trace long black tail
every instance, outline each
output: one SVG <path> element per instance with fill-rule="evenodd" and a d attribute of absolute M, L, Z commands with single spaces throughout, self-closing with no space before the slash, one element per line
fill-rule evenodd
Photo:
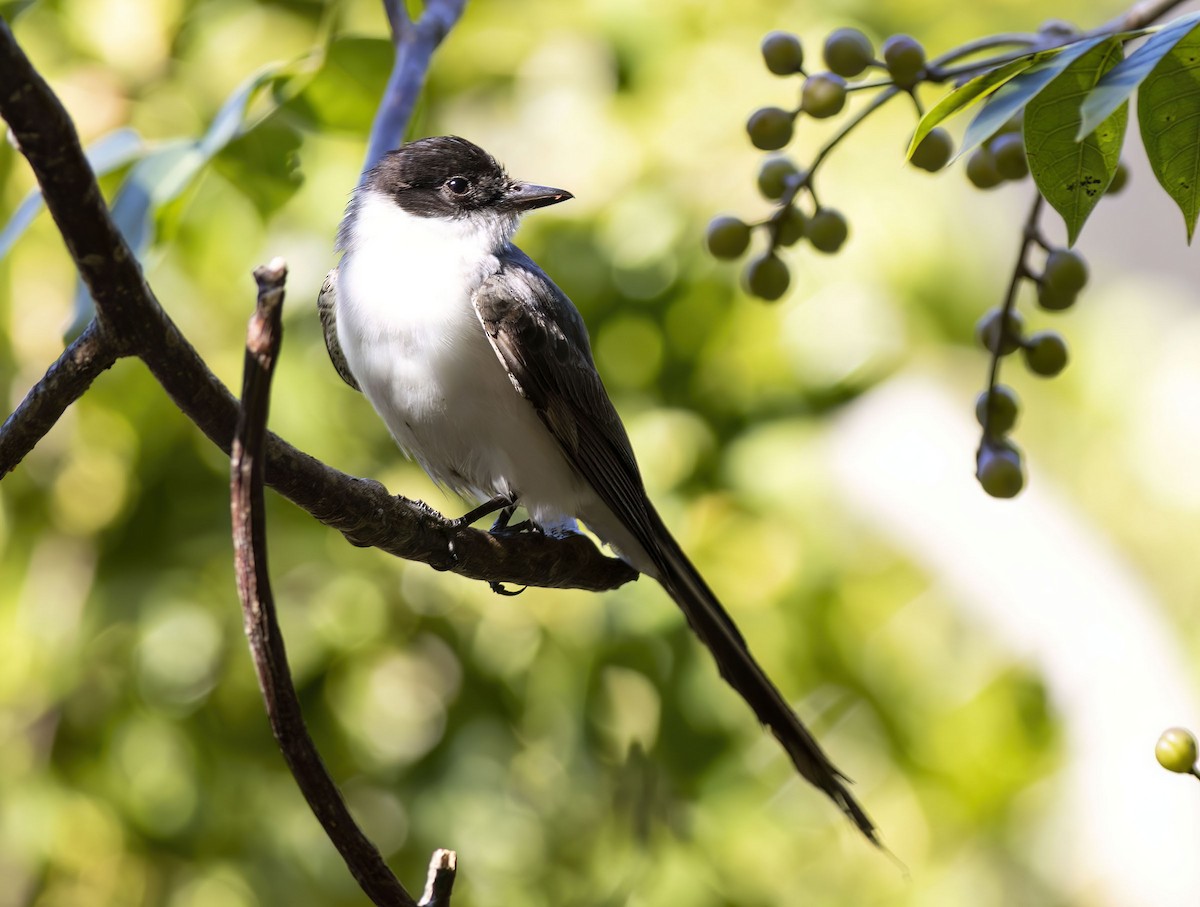
<path fill-rule="evenodd" d="M 678 545 L 655 512 L 651 510 L 657 548 L 651 555 L 660 571 L 660 582 L 683 612 L 690 626 L 714 656 L 721 675 L 748 703 L 762 724 L 770 730 L 787 752 L 801 775 L 812 784 L 826 793 L 873 843 L 880 846 L 873 823 L 846 787 L 848 780 L 832 763 L 751 654 L 740 632 L 719 601 Z"/>

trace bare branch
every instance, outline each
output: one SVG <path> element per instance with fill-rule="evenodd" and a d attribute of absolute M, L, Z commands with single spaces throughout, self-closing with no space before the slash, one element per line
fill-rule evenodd
<path fill-rule="evenodd" d="M 374 904 L 389 907 L 415 907 L 415 902 L 388 868 L 381 855 L 356 824 L 324 764 L 307 729 L 289 669 L 281 630 L 278 624 L 268 575 L 263 494 L 263 457 L 270 384 L 281 341 L 281 313 L 287 267 L 278 259 L 254 272 L 259 287 L 257 308 L 248 326 L 241 413 L 235 433 L 231 461 L 231 505 L 236 573 L 246 632 L 270 724 L 285 760 L 306 800 L 357 881 Z"/>
<path fill-rule="evenodd" d="M 452 890 L 457 870 L 457 854 L 451 850 L 440 849 L 434 852 L 429 867 L 426 886 L 418 907 L 450 907 Z"/>
<path fill-rule="evenodd" d="M 397 44 L 405 33 L 412 27 L 412 21 L 410 17 L 404 0 L 383 0 L 383 5 L 390 29 L 393 43 Z"/>
<path fill-rule="evenodd" d="M 401 144 L 424 83 L 433 53 L 461 16 L 467 0 L 427 0 L 423 11 L 416 23 L 397 29 L 392 16 L 392 2 L 384 1 L 391 22 L 396 55 L 392 71 L 373 123 L 362 174 L 375 166 L 385 153 Z"/>
<path fill-rule="evenodd" d="M 97 322 L 93 322 L 59 357 L 0 428 L 0 479 L 11 472 L 56 423 L 68 406 L 82 396 L 101 373 L 113 365 L 117 357 L 116 344 Z"/>
<path fill-rule="evenodd" d="M 98 326 L 84 336 L 107 338 L 106 356 L 136 355 L 141 358 L 181 411 L 228 454 L 239 410 L 237 402 L 163 310 L 142 277 L 141 269 L 113 222 L 88 165 L 70 117 L 16 43 L 6 23 L 0 20 L 0 109 L 41 184 L 45 200 L 96 303 Z M 495 582 L 604 590 L 624 584 L 637 576 L 625 562 L 604 556 L 582 536 L 562 541 L 534 535 L 499 538 L 471 529 L 457 529 L 421 503 L 390 495 L 376 482 L 352 478 L 325 465 L 274 436 L 266 436 L 266 482 L 321 521 L 342 531 L 356 545 L 375 545 L 393 554 L 472 578 Z M 15 465 L 38 431 L 43 433 L 82 390 L 73 382 L 64 380 L 58 389 L 24 405 L 11 420 L 13 438 L 0 441 L 0 464 Z M 103 369 L 97 365 L 79 368 L 80 381 Z"/>

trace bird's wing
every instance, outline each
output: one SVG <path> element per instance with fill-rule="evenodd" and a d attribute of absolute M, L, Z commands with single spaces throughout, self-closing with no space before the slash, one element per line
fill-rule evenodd
<path fill-rule="evenodd" d="M 317 305 L 319 317 L 321 322 L 327 351 L 333 365 L 339 376 L 352 388 L 361 392 L 360 387 L 350 370 L 338 340 L 336 325 L 337 272 L 336 267 L 328 272 L 318 296 Z"/>
<path fill-rule="evenodd" d="M 585 326 L 577 310 L 563 292 L 521 251 L 511 247 L 501 259 L 501 267 L 476 290 L 473 302 L 485 332 L 518 393 L 530 402 L 576 471 L 597 492 L 603 502 L 618 516 L 653 559 L 656 548 L 651 516 L 640 473 L 625 429 L 609 398 L 593 362 Z"/>

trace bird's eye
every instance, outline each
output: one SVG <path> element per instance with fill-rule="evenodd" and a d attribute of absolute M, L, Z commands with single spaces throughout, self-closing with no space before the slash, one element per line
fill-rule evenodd
<path fill-rule="evenodd" d="M 462 195 L 468 191 L 470 187 L 469 181 L 462 177 L 455 177 L 448 180 L 445 185 L 452 192 L 458 195 Z"/>

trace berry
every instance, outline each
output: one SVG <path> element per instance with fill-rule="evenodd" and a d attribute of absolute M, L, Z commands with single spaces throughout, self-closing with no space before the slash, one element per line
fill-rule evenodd
<path fill-rule="evenodd" d="M 1106 190 L 1106 194 L 1113 195 L 1120 193 L 1123 189 L 1128 181 L 1129 173 L 1128 167 L 1121 161 L 1115 169 L 1113 176 Z"/>
<path fill-rule="evenodd" d="M 778 215 L 777 241 L 780 246 L 791 246 L 803 238 L 807 230 L 808 218 L 797 208 L 789 206 Z"/>
<path fill-rule="evenodd" d="M 993 157 L 998 174 L 1005 180 L 1020 180 L 1029 174 L 1029 168 L 1022 136 L 1018 133 L 1005 133 L 994 138 L 990 144 L 990 150 Z"/>
<path fill-rule="evenodd" d="M 1051 331 L 1043 331 L 1035 334 L 1028 338 L 1023 348 L 1023 352 L 1027 367 L 1036 375 L 1044 377 L 1052 377 L 1058 375 L 1068 363 L 1068 351 L 1064 340 L 1058 333 Z"/>
<path fill-rule="evenodd" d="M 990 392 L 986 390 L 980 393 L 976 402 L 976 416 L 981 427 L 986 427 L 988 435 L 992 437 L 1000 437 L 1010 432 L 1015 425 L 1019 411 L 1019 402 L 1014 392 L 1006 385 L 995 385 Z"/>
<path fill-rule="evenodd" d="M 826 65 L 832 72 L 846 78 L 851 78 L 860 74 L 874 61 L 874 48 L 865 34 L 854 28 L 839 28 L 830 34 L 825 41 L 823 54 Z"/>
<path fill-rule="evenodd" d="M 884 61 L 895 84 L 902 89 L 911 89 L 920 79 L 924 71 L 926 59 L 923 46 L 909 35 L 898 34 L 890 37 L 883 43 L 882 52 Z"/>
<path fill-rule="evenodd" d="M 1178 773 L 1195 773 L 1198 750 L 1196 738 L 1187 729 L 1175 727 L 1163 732 L 1156 744 L 1155 753 L 1157 761 L 1167 770 Z"/>
<path fill-rule="evenodd" d="M 1044 283 L 1048 284 L 1057 290 L 1074 294 L 1079 292 L 1086 285 L 1088 277 L 1088 268 L 1082 256 L 1075 252 L 1067 249 L 1054 249 L 1048 255 L 1042 279 Z"/>
<path fill-rule="evenodd" d="M 790 33 L 774 30 L 765 36 L 761 45 L 762 56 L 769 71 L 777 75 L 784 76 L 793 74 L 799 71 L 803 64 L 803 49 L 798 37 Z"/>
<path fill-rule="evenodd" d="M 986 190 L 999 185 L 1002 181 L 993 154 L 985 147 L 980 147 L 973 152 L 968 159 L 965 166 L 966 175 L 972 184 L 977 188 Z"/>
<path fill-rule="evenodd" d="M 746 289 L 753 295 L 768 301 L 778 300 L 786 291 L 790 282 L 790 276 L 787 267 L 781 259 L 770 252 L 750 262 L 745 272 Z"/>
<path fill-rule="evenodd" d="M 778 107 L 766 107 L 756 110 L 747 121 L 747 131 L 753 145 L 762 150 L 778 150 L 784 147 L 791 141 L 793 133 L 793 114 Z"/>
<path fill-rule="evenodd" d="M 1023 319 L 1017 311 L 1009 311 L 1006 321 L 1002 309 L 996 308 L 988 311 L 978 322 L 976 328 L 976 336 L 981 345 L 994 355 L 1008 355 L 1020 347 L 1023 324 Z M 1002 322 L 1004 326 L 1003 332 L 1001 328 Z"/>
<path fill-rule="evenodd" d="M 805 232 L 812 246 L 819 251 L 829 253 L 837 252 L 848 237 L 848 224 L 843 215 L 835 209 L 823 208 L 817 210 L 808 221 Z"/>
<path fill-rule="evenodd" d="M 801 93 L 801 110 L 815 118 L 825 118 L 836 115 L 844 108 L 846 97 L 845 82 L 842 77 L 832 73 L 818 73 L 805 80 Z"/>
<path fill-rule="evenodd" d="M 1020 453 L 1015 447 L 1008 443 L 998 444 L 990 444 L 985 441 L 978 454 L 976 476 L 986 493 L 995 498 L 1013 498 L 1020 492 L 1024 484 L 1024 477 Z"/>
<path fill-rule="evenodd" d="M 1038 285 L 1037 294 L 1038 303 L 1041 308 L 1048 311 L 1062 311 L 1070 308 L 1076 303 L 1077 293 L 1062 290 L 1042 280 Z"/>
<path fill-rule="evenodd" d="M 771 201 L 781 198 L 788 188 L 789 179 L 797 175 L 798 171 L 795 165 L 788 157 L 773 157 L 767 159 L 761 166 L 757 180 L 758 187 L 763 196 Z"/>
<path fill-rule="evenodd" d="M 936 172 L 945 167 L 952 157 L 954 152 L 954 143 L 950 135 L 945 129 L 938 127 L 930 131 L 921 141 L 914 150 L 910 159 L 912 164 L 920 169 L 930 172 Z"/>
<path fill-rule="evenodd" d="M 750 227 L 738 218 L 732 216 L 724 215 L 711 220 L 706 235 L 706 244 L 710 253 L 716 258 L 725 259 L 733 259 L 742 255 L 749 246 L 751 235 Z"/>

